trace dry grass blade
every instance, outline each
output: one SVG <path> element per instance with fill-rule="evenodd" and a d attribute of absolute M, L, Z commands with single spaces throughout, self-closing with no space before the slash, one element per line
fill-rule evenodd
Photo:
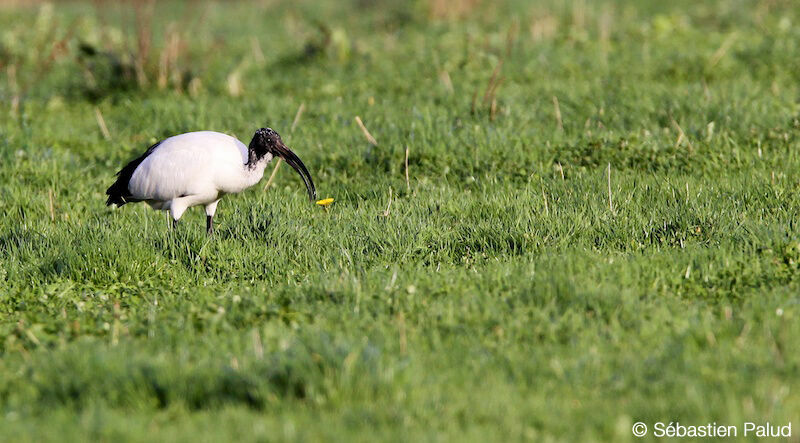
<path fill-rule="evenodd" d="M 252 343 L 253 353 L 258 361 L 264 358 L 264 349 L 263 344 L 260 333 L 258 329 L 254 329 L 251 334 L 251 341 Z"/>
<path fill-rule="evenodd" d="M 393 188 L 389 187 L 389 196 L 388 203 L 387 207 L 385 211 L 383 211 L 381 215 L 384 217 L 388 217 L 390 214 L 390 210 L 392 203 L 393 198 L 392 197 L 392 189 Z"/>
<path fill-rule="evenodd" d="M 111 140 L 111 136 L 104 119 L 102 114 L 99 108 L 95 107 L 95 116 L 99 127 L 103 136 L 107 140 Z"/>
<path fill-rule="evenodd" d="M 293 133 L 297 125 L 298 124 L 303 113 L 305 108 L 305 105 L 303 101 L 299 106 L 289 131 Z"/>
<path fill-rule="evenodd" d="M 549 215 L 549 209 L 547 195 L 545 192 L 544 188 L 542 186 L 542 192 L 544 204 L 545 211 L 546 215 Z"/>
<path fill-rule="evenodd" d="M 686 189 L 686 197 L 685 202 L 688 206 L 689 202 L 689 184 L 687 181 L 685 185 Z"/>
<path fill-rule="evenodd" d="M 250 43 L 251 41 L 251 50 L 253 54 L 255 60 L 258 65 L 263 65 L 266 60 L 264 55 L 257 37 L 251 36 Z"/>
<path fill-rule="evenodd" d="M 709 68 L 715 67 L 725 55 L 736 40 L 737 34 L 734 32 L 727 37 L 723 42 L 720 47 L 716 50 L 712 56 L 709 61 Z"/>
<path fill-rule="evenodd" d="M 404 160 L 405 168 L 405 177 L 407 188 L 407 189 L 410 193 L 409 169 L 408 163 L 409 155 L 409 148 L 410 147 L 406 146 L 405 153 L 405 162 Z"/>
<path fill-rule="evenodd" d="M 49 205 L 49 210 L 51 222 L 55 222 L 55 217 L 54 198 L 54 194 L 52 189 L 48 189 Z"/>
<path fill-rule="evenodd" d="M 268 180 L 263 189 L 265 191 L 271 186 L 282 163 L 282 159 L 278 158 L 276 162 L 275 166 Z"/>
<path fill-rule="evenodd" d="M 482 100 L 484 104 L 488 106 L 490 120 L 494 120 L 497 110 L 497 103 L 496 96 L 498 88 L 502 84 L 503 79 L 500 75 L 503 64 L 503 59 L 500 59 L 493 71 L 485 87 Z M 477 103 L 479 91 L 478 87 L 473 94 L 471 104 L 471 115 L 475 115 L 477 108 Z"/>
<path fill-rule="evenodd" d="M 454 88 L 449 74 L 446 70 L 442 70 L 439 75 L 440 79 L 448 93 L 452 93 L 454 92 Z"/>
<path fill-rule="evenodd" d="M 138 83 L 142 87 L 148 85 L 148 80 L 146 72 L 150 51 L 152 44 L 152 22 L 154 11 L 154 0 L 143 0 L 134 2 L 136 14 L 137 42 L 137 48 L 134 61 L 136 74 Z"/>
<path fill-rule="evenodd" d="M 609 210 L 613 213 L 612 195 L 611 182 L 611 166 L 609 162 L 608 164 L 607 172 L 608 188 L 608 194 Z"/>
<path fill-rule="evenodd" d="M 557 124 L 558 129 L 563 132 L 564 131 L 562 117 L 559 103 L 558 98 L 554 95 L 552 98 L 553 103 L 554 107 L 555 116 Z"/>
<path fill-rule="evenodd" d="M 477 104 L 477 100 L 479 91 L 480 90 L 476 89 L 473 94 L 473 95 L 471 103 L 471 115 L 474 115 L 476 112 Z"/>
<path fill-rule="evenodd" d="M 242 94 L 241 73 L 240 69 L 237 68 L 229 74 L 226 81 L 229 94 L 233 97 L 237 97 Z"/>
<path fill-rule="evenodd" d="M 362 132 L 368 141 L 370 143 L 375 146 L 379 145 L 378 144 L 376 140 L 371 134 L 366 127 L 359 116 L 356 116 L 355 119 L 356 122 L 360 128 Z"/>
<path fill-rule="evenodd" d="M 692 151 L 694 150 L 693 146 L 691 142 L 681 127 L 674 118 L 671 118 L 671 121 L 676 130 L 678 131 L 679 135 L 678 139 L 676 142 L 676 147 L 679 145 L 682 140 L 686 140 L 688 146 L 691 152 Z"/>
<path fill-rule="evenodd" d="M 507 34 L 506 43 L 505 56 L 509 57 L 516 42 L 519 32 L 520 25 L 518 19 L 514 18 L 510 26 Z"/>
<path fill-rule="evenodd" d="M 185 45 L 176 29 L 176 25 L 173 23 L 168 28 L 166 36 L 164 37 L 165 45 L 159 58 L 158 75 L 157 84 L 160 90 L 166 88 L 171 82 L 176 89 L 180 89 L 182 85 L 178 60 Z"/>
<path fill-rule="evenodd" d="M 492 93 L 496 87 L 496 83 L 498 82 L 498 77 L 502 68 L 503 64 L 503 60 L 501 59 L 496 66 L 488 82 L 484 93 L 483 100 L 485 104 L 489 103 L 490 98 Z"/>
<path fill-rule="evenodd" d="M 497 109 L 497 102 L 496 98 L 497 90 L 502 83 L 504 79 L 502 77 L 494 83 L 491 88 L 490 93 L 490 100 L 491 98 L 489 110 L 490 114 L 490 121 L 494 121 L 496 115 Z"/>

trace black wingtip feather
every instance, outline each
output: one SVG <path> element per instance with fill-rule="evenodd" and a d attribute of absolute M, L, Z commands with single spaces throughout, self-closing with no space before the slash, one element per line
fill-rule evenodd
<path fill-rule="evenodd" d="M 127 203 L 139 201 L 132 196 L 128 188 L 128 185 L 133 174 L 142 161 L 154 151 L 161 143 L 161 141 L 151 146 L 144 154 L 130 162 L 125 166 L 116 174 L 117 180 L 105 192 L 109 196 L 106 202 L 107 207 L 113 204 L 121 206 Z"/>

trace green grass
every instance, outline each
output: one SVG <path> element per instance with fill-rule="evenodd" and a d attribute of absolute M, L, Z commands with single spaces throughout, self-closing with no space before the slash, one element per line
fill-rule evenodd
<path fill-rule="evenodd" d="M 147 84 L 112 77 L 110 58 L 79 56 L 82 42 L 129 63 L 135 26 L 130 6 L 97 9 L 89 2 L 0 10 L 0 213 L 0 440 L 203 441 L 235 440 L 438 441 L 627 441 L 633 422 L 740 425 L 746 421 L 800 425 L 800 228 L 800 107 L 800 13 L 789 1 L 647 2 L 509 2 L 479 4 L 461 17 L 432 17 L 426 2 L 183 3 L 156 6 L 152 52 L 144 66 Z M 220 202 L 215 236 L 205 236 L 202 210 L 190 210 L 174 232 L 163 215 L 139 204 L 106 209 L 104 191 L 119 168 L 159 138 L 191 130 L 219 130 L 246 140 L 264 124 L 276 129 L 310 169 L 321 197 L 337 199 L 328 212 L 308 204 L 300 178 L 285 166 L 268 192 L 260 186 Z M 188 26 L 177 65 L 183 78 L 157 86 L 158 60 L 170 22 Z M 483 94 L 500 59 L 495 113 Z M 353 120 L 361 117 L 379 144 L 371 147 Z M 94 109 L 101 111 L 112 139 L 103 138 Z M 289 129 L 302 102 L 306 108 L 294 132 Z M 556 122 L 553 96 L 558 98 L 563 130 Z M 404 159 L 407 146 L 410 181 L 406 186 Z M 230 92 L 237 71 L 241 94 Z"/>

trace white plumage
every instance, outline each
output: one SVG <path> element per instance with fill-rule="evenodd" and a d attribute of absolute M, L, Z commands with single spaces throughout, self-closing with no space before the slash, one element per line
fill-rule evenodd
<path fill-rule="evenodd" d="M 191 132 L 170 137 L 152 146 L 143 155 L 126 165 L 118 174 L 118 179 L 106 192 L 109 197 L 106 205 L 116 204 L 121 206 L 129 202 L 145 201 L 155 209 L 169 210 L 175 223 L 190 206 L 204 205 L 207 217 L 207 230 L 212 232 L 212 221 L 219 199 L 226 194 L 238 193 L 257 183 L 263 176 L 267 164 L 277 155 L 283 158 L 298 171 L 306 184 L 311 200 L 315 198 L 314 186 L 310 175 L 301 160 L 285 146 L 276 132 L 268 128 L 262 128 L 256 132 L 249 146 L 229 135 L 210 131 Z"/>
<path fill-rule="evenodd" d="M 262 178 L 265 167 L 272 158 L 272 154 L 268 154 L 252 168 L 245 167 L 248 160 L 247 148 L 241 141 L 225 134 L 207 131 L 183 134 L 165 139 L 135 170 L 128 184 L 129 192 L 138 199 L 144 200 L 158 210 L 168 206 L 175 219 L 179 219 L 185 209 L 197 205 L 206 205 L 206 214 L 213 216 L 219 197 L 228 193 L 237 193 L 255 184 Z"/>

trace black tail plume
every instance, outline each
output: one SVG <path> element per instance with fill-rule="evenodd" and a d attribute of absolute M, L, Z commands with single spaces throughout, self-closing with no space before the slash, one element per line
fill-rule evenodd
<path fill-rule="evenodd" d="M 144 154 L 130 162 L 117 173 L 117 180 L 106 191 L 108 198 L 106 202 L 107 207 L 113 204 L 121 206 L 127 203 L 141 201 L 132 196 L 128 188 L 128 185 L 133 174 L 142 161 L 154 151 L 161 143 L 161 140 L 159 142 L 151 146 Z"/>

